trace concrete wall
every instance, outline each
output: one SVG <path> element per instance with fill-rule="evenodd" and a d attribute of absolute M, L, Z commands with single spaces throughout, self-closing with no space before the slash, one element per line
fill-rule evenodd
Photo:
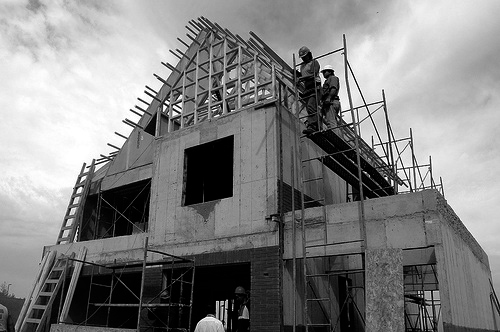
<path fill-rule="evenodd" d="M 301 168 L 303 165 L 304 179 L 310 179 L 324 176 L 324 181 L 312 181 L 307 183 L 304 188 L 305 194 L 316 199 L 326 197 L 326 204 L 334 204 L 346 202 L 346 182 L 326 167 L 322 171 L 321 163 L 317 160 L 301 164 L 301 160 L 305 160 L 326 154 L 317 145 L 307 138 L 300 139 L 301 133 L 305 126 L 291 113 L 282 108 L 282 125 L 281 129 L 282 133 L 283 177 L 285 183 L 291 184 L 292 172 L 291 173 L 292 153 L 293 150 L 295 162 L 295 178 L 294 180 L 297 191 L 301 188 Z M 299 146 L 302 145 L 302 155 L 300 155 Z M 295 208 L 300 210 L 300 204 Z"/>
<path fill-rule="evenodd" d="M 494 314 L 490 298 L 489 280 L 491 276 L 487 256 L 440 194 L 432 189 L 416 193 L 373 199 L 365 201 L 366 230 L 367 238 L 367 251 L 393 249 L 402 250 L 401 267 L 405 265 L 427 264 L 436 261 L 437 272 L 442 305 L 441 314 L 444 329 L 451 331 L 482 331 L 498 329 L 499 318 Z M 328 243 L 332 243 L 356 240 L 361 238 L 358 217 L 359 202 L 353 202 L 327 206 L 327 231 Z M 323 213 L 321 208 L 312 208 L 305 211 L 307 245 L 324 243 L 325 235 L 324 226 L 320 223 Z M 308 256 L 335 255 L 361 251 L 361 247 L 358 242 L 353 244 L 335 245 L 308 250 Z M 285 231 L 285 259 L 292 259 L 293 242 L 296 242 L 296 257 L 302 257 L 302 242 L 299 228 L 295 241 L 292 240 L 291 214 L 288 214 L 286 220 L 287 227 Z M 384 293 L 383 283 L 371 283 L 370 290 L 379 294 Z M 371 275 L 372 266 L 366 264 L 367 276 Z M 296 218 L 300 219 L 300 213 L 296 213 Z M 385 263 L 389 264 L 392 261 L 387 259 Z M 400 292 L 392 295 L 401 296 Z M 424 248 L 435 248 L 430 251 Z"/>
<path fill-rule="evenodd" d="M 437 259 L 442 262 L 442 268 L 438 270 L 442 301 L 443 301 L 442 314 L 445 331 L 464 331 L 468 328 L 473 328 L 479 331 L 498 330 L 500 326 L 500 317 L 496 314 L 489 297 L 491 290 L 489 282 L 491 275 L 487 256 L 444 199 L 437 197 L 437 208 L 439 212 L 439 220 L 441 228 L 441 250 L 437 251 Z"/>
<path fill-rule="evenodd" d="M 275 112 L 274 106 L 260 109 L 250 109 L 234 113 L 209 123 L 205 123 L 172 133 L 157 140 L 155 153 L 151 195 L 149 233 L 152 245 L 162 245 L 166 243 L 190 243 L 272 231 L 275 229 L 275 224 L 266 221 L 266 216 L 276 213 L 277 209 L 276 187 L 277 189 Z M 185 149 L 232 135 L 234 136 L 233 196 L 219 200 L 187 206 L 182 206 L 184 154 Z M 206 160 L 207 163 L 215 163 L 217 160 Z"/>
<path fill-rule="evenodd" d="M 276 134 L 276 105 L 272 103 L 258 109 L 249 108 L 194 126 L 168 134 L 155 140 L 153 162 L 152 168 L 139 167 L 126 172 L 140 177 L 148 173 L 152 176 L 149 224 L 149 233 L 70 244 L 56 247 L 61 252 L 76 251 L 83 245 L 89 248 L 87 259 L 103 263 L 114 260 L 141 260 L 145 236 L 149 236 L 149 246 L 176 255 L 193 255 L 205 252 L 225 251 L 277 245 L 277 224 L 266 217 L 277 213 L 278 156 Z M 234 141 L 233 196 L 209 202 L 186 206 L 182 206 L 182 196 L 184 176 L 184 153 L 185 149 L 232 135 Z M 124 172 L 108 176 L 110 182 L 116 181 L 115 176 L 124 177 Z M 163 258 L 158 255 L 152 254 L 150 259 Z M 207 163 L 216 163 L 216 160 L 206 160 Z"/>

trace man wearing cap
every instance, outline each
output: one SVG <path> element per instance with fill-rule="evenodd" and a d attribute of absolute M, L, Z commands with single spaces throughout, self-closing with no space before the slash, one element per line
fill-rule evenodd
<path fill-rule="evenodd" d="M 307 135 L 308 135 L 313 133 L 318 130 L 318 108 L 319 96 L 321 85 L 321 80 L 319 76 L 320 68 L 319 62 L 313 58 L 312 53 L 308 47 L 304 46 L 299 49 L 299 56 L 303 62 L 300 65 L 299 79 L 298 83 L 302 85 L 303 83 L 303 91 L 301 95 L 306 104 L 306 109 L 308 114 L 307 123 L 307 128 L 302 132 Z"/>
<path fill-rule="evenodd" d="M 237 325 L 236 332 L 245 332 L 249 331 L 249 327 L 250 321 L 248 306 L 248 300 L 247 295 L 245 290 L 242 286 L 238 286 L 235 290 L 235 305 L 237 309 Z"/>
<path fill-rule="evenodd" d="M 327 127 L 336 127 L 338 122 L 339 117 L 341 108 L 339 99 L 338 94 L 340 86 L 339 78 L 335 76 L 333 67 L 327 64 L 321 72 L 325 80 L 323 84 L 322 90 L 321 101 L 321 108 L 324 122 Z"/>

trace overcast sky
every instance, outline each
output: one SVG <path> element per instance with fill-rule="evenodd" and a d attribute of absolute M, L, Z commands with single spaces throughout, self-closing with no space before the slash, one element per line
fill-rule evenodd
<path fill-rule="evenodd" d="M 137 103 L 137 96 L 145 99 L 144 86 L 160 87 L 152 73 L 165 77 L 170 73 L 160 62 L 177 63 L 168 49 L 184 48 L 175 38 L 189 39 L 185 36 L 187 21 L 203 16 L 247 39 L 249 30 L 255 32 L 287 62 L 292 64 L 292 55 L 301 45 L 308 45 L 316 55 L 342 47 L 342 34 L 346 34 L 350 61 L 368 102 L 380 100 L 381 89 L 385 89 L 391 121 L 397 137 L 407 137 L 409 128 L 413 129 L 416 152 L 420 162 L 425 164 L 432 155 L 434 178 L 443 178 L 446 199 L 489 256 L 497 292 L 500 292 L 500 224 L 496 208 L 500 206 L 500 177 L 494 175 L 500 164 L 500 139 L 498 133 L 500 122 L 500 19 L 500 0 L 361 1 L 344 0 L 306 1 L 289 0 L 203 1 L 42 1 L 0 0 L 0 242 L 0 282 L 11 283 L 10 291 L 24 298 L 32 285 L 44 245 L 54 244 L 81 164 L 113 151 L 106 143 L 120 146 L 124 141 L 112 132 L 127 134 L 131 129 L 120 121 L 126 117 L 137 120 L 128 110 Z M 338 69 L 342 62 L 332 59 L 332 64 Z"/>

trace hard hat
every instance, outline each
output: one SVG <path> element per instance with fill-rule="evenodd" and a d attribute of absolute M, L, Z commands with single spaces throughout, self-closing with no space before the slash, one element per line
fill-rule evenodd
<path fill-rule="evenodd" d="M 236 286 L 235 293 L 236 294 L 241 294 L 245 295 L 246 294 L 245 290 L 242 286 L 238 286 L 237 288 Z"/>
<path fill-rule="evenodd" d="M 303 46 L 299 49 L 298 54 L 300 58 L 301 56 L 301 58 L 306 56 L 307 54 L 311 52 L 309 48 L 307 46 Z"/>
<path fill-rule="evenodd" d="M 334 70 L 332 66 L 330 65 L 325 65 L 325 66 L 321 71 L 322 74 L 323 72 L 329 70 L 333 72 L 334 72 Z"/>

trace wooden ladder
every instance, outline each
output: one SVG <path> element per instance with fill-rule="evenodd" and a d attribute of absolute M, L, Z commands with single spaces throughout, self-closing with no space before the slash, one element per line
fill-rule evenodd
<path fill-rule="evenodd" d="M 30 304 L 25 317 L 21 324 L 19 332 L 25 332 L 30 331 L 39 332 L 43 330 L 45 326 L 44 322 L 50 316 L 52 305 L 66 276 L 70 260 L 67 256 L 61 256 L 56 260 L 46 278 L 39 281 L 41 285 L 33 300 Z"/>
<path fill-rule="evenodd" d="M 84 162 L 80 173 L 77 178 L 63 222 L 57 239 L 56 244 L 64 244 L 73 242 L 79 225 L 83 216 L 83 204 L 84 204 L 89 191 L 91 180 L 95 167 L 95 160 L 94 159 L 86 172 L 86 165 Z"/>

